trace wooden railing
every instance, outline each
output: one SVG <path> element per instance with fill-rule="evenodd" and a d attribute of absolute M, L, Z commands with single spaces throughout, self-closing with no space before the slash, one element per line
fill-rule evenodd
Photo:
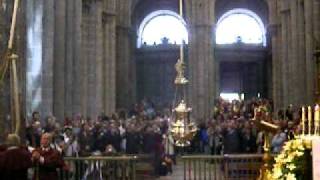
<path fill-rule="evenodd" d="M 232 155 L 210 156 L 197 155 L 187 156 L 183 156 L 182 158 L 184 166 L 184 172 L 183 179 L 188 179 L 196 180 L 200 179 L 217 180 L 230 180 L 241 179 L 245 180 L 256 179 L 259 175 L 259 170 L 262 165 L 262 154 L 242 154 L 240 155 Z"/>
<path fill-rule="evenodd" d="M 64 158 L 65 162 L 69 168 L 68 172 L 64 170 L 59 170 L 59 180 L 75 180 L 96 179 L 121 180 L 123 179 L 128 180 L 128 179 L 132 180 L 136 180 L 136 165 L 138 157 L 136 156 L 112 156 L 108 157 L 104 156 L 105 157 L 68 157 Z"/>

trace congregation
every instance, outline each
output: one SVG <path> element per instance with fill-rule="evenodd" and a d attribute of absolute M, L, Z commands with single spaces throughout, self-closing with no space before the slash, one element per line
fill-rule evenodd
<path fill-rule="evenodd" d="M 9 134 L 6 143 L 1 146 L 0 155 L 0 168 L 10 162 L 14 162 L 9 155 L 12 149 L 17 150 L 22 144 L 21 153 L 27 160 L 25 164 L 21 164 L 21 168 L 31 167 L 34 162 L 39 162 L 43 164 L 49 163 L 49 166 L 69 169 L 63 162 L 63 157 L 83 157 L 94 155 L 109 155 L 148 154 L 152 156 L 155 175 L 164 175 L 168 173 L 172 173 L 172 164 L 174 164 L 176 155 L 187 154 L 212 154 L 216 155 L 229 154 L 242 154 L 263 153 L 263 140 L 264 136 L 263 132 L 258 130 L 252 120 L 254 117 L 254 109 L 258 107 L 263 107 L 267 115 L 266 121 L 277 125 L 280 127 L 277 133 L 273 136 L 271 144 L 273 153 L 279 153 L 284 142 L 292 138 L 294 134 L 299 132 L 299 127 L 300 111 L 290 106 L 274 115 L 272 111 L 272 102 L 266 99 L 253 99 L 245 101 L 235 101 L 230 102 L 222 99 L 218 99 L 212 111 L 212 119 L 195 119 L 194 121 L 199 122 L 197 132 L 191 143 L 191 147 L 179 148 L 174 146 L 174 140 L 170 132 L 169 128 L 172 117 L 169 109 L 160 111 L 150 102 L 145 100 L 138 104 L 133 105 L 132 109 L 127 113 L 122 111 L 109 117 L 102 113 L 97 119 L 85 118 L 81 116 L 76 116 L 71 119 L 67 118 L 61 123 L 52 116 L 47 117 L 44 122 L 37 111 L 32 114 L 32 119 L 26 128 L 24 141 L 20 142 L 19 137 L 14 137 Z M 167 162 L 167 168 L 165 173 L 161 170 L 162 162 Z M 46 157 L 46 151 L 42 150 L 48 148 L 53 151 Z M 164 161 L 170 159 L 171 161 Z"/>

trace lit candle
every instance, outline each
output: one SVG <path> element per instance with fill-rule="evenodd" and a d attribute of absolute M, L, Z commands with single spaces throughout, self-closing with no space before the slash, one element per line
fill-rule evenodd
<path fill-rule="evenodd" d="M 302 107 L 302 133 L 304 136 L 305 132 L 305 107 Z"/>
<path fill-rule="evenodd" d="M 314 121 L 314 125 L 315 131 L 314 129 L 315 132 L 313 133 L 317 134 L 318 132 L 319 125 L 320 119 L 320 111 L 318 103 L 315 107 L 315 111 L 314 116 L 315 114 Z"/>
<path fill-rule="evenodd" d="M 317 123 L 320 119 L 319 105 L 316 105 L 315 108 L 315 117 L 314 118 Z"/>
<path fill-rule="evenodd" d="M 311 106 L 308 106 L 308 134 L 311 135 L 311 127 L 312 115 L 312 111 Z"/>

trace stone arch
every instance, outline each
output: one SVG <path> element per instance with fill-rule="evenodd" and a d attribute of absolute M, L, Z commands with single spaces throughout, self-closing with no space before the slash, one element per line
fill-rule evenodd
<path fill-rule="evenodd" d="M 172 11 L 168 10 L 158 10 L 151 13 L 145 17 L 139 26 L 137 33 L 138 35 L 137 41 L 137 45 L 138 49 L 143 43 L 143 37 L 145 29 L 152 21 L 162 16 L 174 17 L 170 19 L 177 21 L 175 22 L 181 24 L 177 24 L 177 28 L 180 28 L 182 32 L 182 28 L 181 25 L 184 26 L 184 31 L 186 31 L 182 33 L 186 33 L 185 36 L 181 37 L 183 39 L 187 42 L 188 40 L 188 36 L 186 24 L 182 17 L 181 17 L 176 13 Z M 182 43 L 177 41 L 177 44 L 181 44 Z M 170 41 L 170 38 L 169 39 Z"/>
<path fill-rule="evenodd" d="M 219 35 L 221 35 L 225 34 L 226 29 L 223 29 L 224 32 L 220 32 L 222 31 L 221 27 L 222 28 L 227 28 L 224 23 L 224 22 L 229 21 L 230 23 L 230 20 L 238 18 L 240 15 L 244 23 L 249 23 L 248 26 L 252 26 L 253 29 L 250 31 L 257 33 L 259 33 L 259 36 L 261 36 L 261 44 L 263 44 L 263 46 L 266 46 L 266 29 L 264 24 L 259 16 L 255 13 L 254 12 L 247 9 L 237 8 L 225 12 L 222 16 L 221 16 L 217 22 L 216 27 L 216 33 L 224 33 Z M 251 32 L 245 33 L 247 32 L 243 32 L 239 34 L 239 36 L 243 36 L 249 38 L 247 34 Z M 229 36 L 232 36 L 232 33 L 237 33 L 235 32 L 231 32 L 235 30 L 236 29 L 231 29 L 229 32 Z M 250 42 L 254 44 L 259 43 L 260 45 L 259 39 L 255 39 L 256 42 Z M 240 30 L 247 30 L 244 28 L 239 26 L 239 30 L 237 27 L 237 31 Z M 249 39 L 244 39 L 244 41 L 246 41 Z M 251 43 L 249 42 L 244 42 L 245 43 Z M 221 43 L 217 42 L 215 42 L 219 44 Z M 235 22 L 233 23 L 237 23 L 239 22 Z M 233 40 L 236 41 L 236 39 Z"/>
<path fill-rule="evenodd" d="M 216 23 L 224 13 L 230 10 L 237 8 L 247 9 L 253 12 L 258 15 L 261 19 L 263 23 L 263 24 L 267 25 L 269 21 L 269 8 L 267 0 L 258 1 L 256 0 L 242 0 L 238 1 L 228 0 L 216 0 L 215 5 L 215 13 Z"/>

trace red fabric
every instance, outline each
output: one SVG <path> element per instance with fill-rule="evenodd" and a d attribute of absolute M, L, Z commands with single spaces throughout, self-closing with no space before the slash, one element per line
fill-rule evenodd
<path fill-rule="evenodd" d="M 0 145 L 0 179 L 4 179 L 3 175 L 4 176 L 3 172 L 4 174 L 3 166 L 4 168 L 4 157 L 6 156 L 4 156 L 6 149 L 7 148 L 3 145 Z"/>
<path fill-rule="evenodd" d="M 51 148 L 47 151 L 43 151 L 41 148 L 37 148 L 34 152 L 39 152 L 42 157 L 44 158 L 44 163 L 36 162 L 36 171 L 34 179 L 38 179 L 36 177 L 38 174 L 39 180 L 54 180 L 58 179 L 58 177 L 57 168 L 61 168 L 65 165 L 64 164 L 62 157 L 58 151 Z"/>
<path fill-rule="evenodd" d="M 4 175 L 3 179 L 18 180 L 22 180 L 27 179 L 27 171 L 32 165 L 31 157 L 31 153 L 24 147 L 17 147 L 19 148 L 10 149 L 10 148 L 4 153 L 3 154 L 3 171 L 3 175 Z"/>

